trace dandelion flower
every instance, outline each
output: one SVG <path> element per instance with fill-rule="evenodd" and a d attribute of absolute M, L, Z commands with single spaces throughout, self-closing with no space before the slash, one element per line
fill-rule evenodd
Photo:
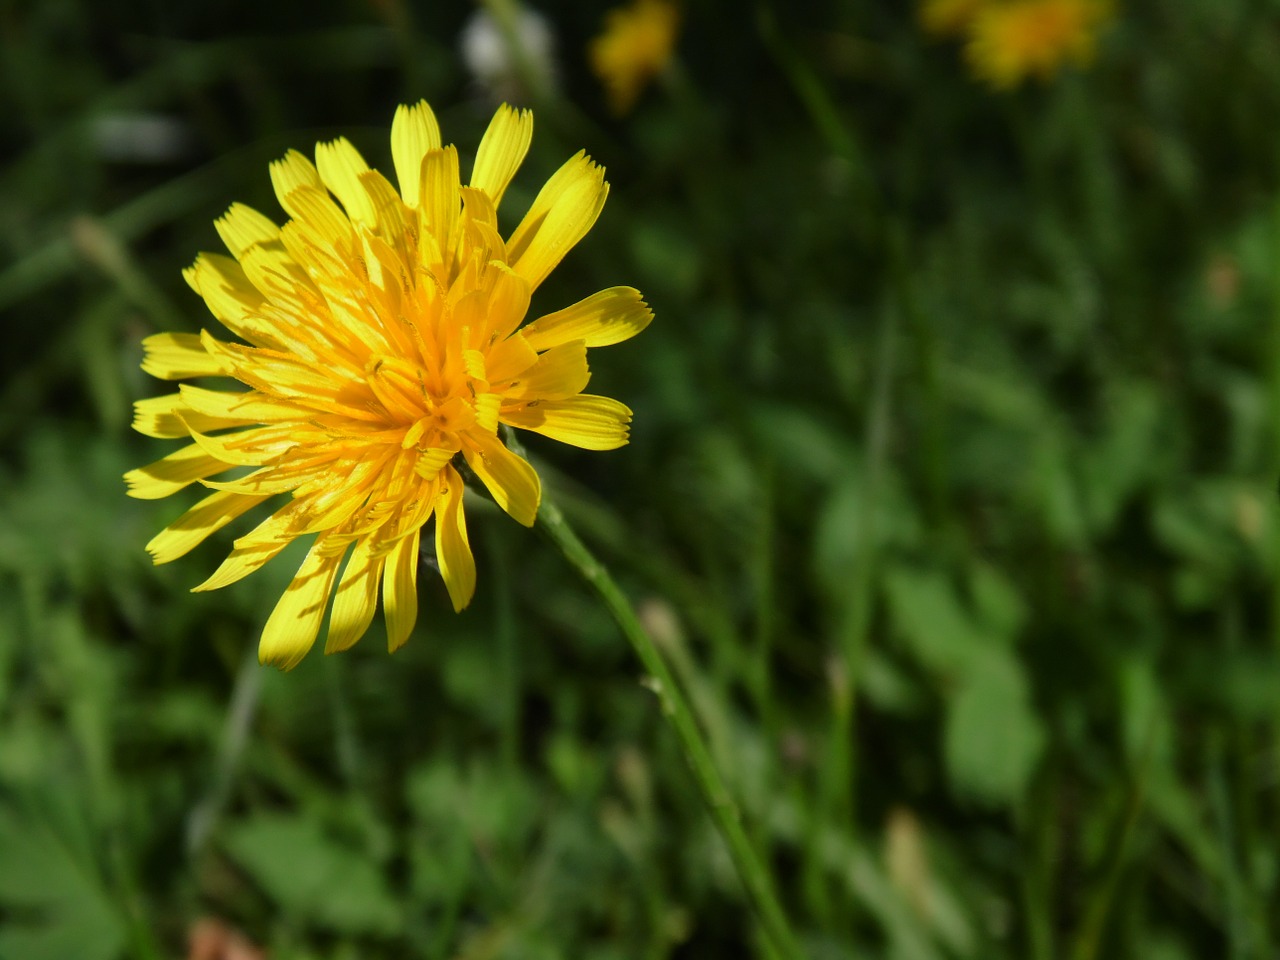
<path fill-rule="evenodd" d="M 532 115 L 503 105 L 480 142 L 469 184 L 460 182 L 458 150 L 442 144 L 436 119 L 426 102 L 397 110 L 391 129 L 391 152 L 399 191 L 344 139 L 316 145 L 315 163 L 293 150 L 269 168 L 276 195 L 289 218 L 283 225 L 237 203 L 215 225 L 232 256 L 202 253 L 184 275 L 217 319 L 243 343 L 201 334 L 161 333 L 146 338 L 143 369 L 161 379 L 228 377 L 248 389 L 230 392 L 193 385 L 136 404 L 134 427 L 148 436 L 191 440 L 166 458 L 125 475 L 132 497 L 160 499 L 198 482 L 213 491 L 147 544 L 156 564 L 174 560 L 235 519 L 277 497 L 288 499 L 239 540 L 223 564 L 195 591 L 222 588 L 256 571 L 297 538 L 315 536 L 304 562 L 267 621 L 259 644 L 260 659 L 288 669 L 313 646 L 332 595 L 325 652 L 348 649 L 368 630 L 381 592 L 390 650 L 406 642 L 417 617 L 416 581 L 422 528 L 434 516 L 435 555 L 454 608 L 463 609 L 473 596 L 476 574 L 464 518 L 462 460 L 503 509 L 522 524 L 533 525 L 541 499 L 538 474 L 498 438 L 499 423 L 522 428 L 580 447 L 604 451 L 627 443 L 630 411 L 616 400 L 582 393 L 588 382 L 587 348 L 625 341 L 648 325 L 652 314 L 634 288 L 613 287 L 522 326 L 531 294 L 596 221 L 609 191 L 601 168 L 580 152 L 555 172 L 506 241 L 499 233 L 496 210 L 531 141 Z M 239 467 L 229 479 L 209 479 Z"/>
<path fill-rule="evenodd" d="M 980 11 L 988 4 L 990 0 L 923 0 L 918 11 L 920 23 L 926 31 L 937 36 L 960 36 Z"/>
<path fill-rule="evenodd" d="M 975 16 L 970 24 L 966 53 L 975 74 L 997 88 L 1010 89 L 1032 75 L 1047 79 L 1069 61 L 1083 66 L 1093 58 L 1098 31 L 1110 14 L 1109 5 L 1103 0 L 1013 0 L 1009 2 L 989 4 Z"/>
<path fill-rule="evenodd" d="M 635 0 L 630 6 L 612 9 L 606 16 L 603 32 L 591 41 L 588 52 L 592 68 L 603 84 L 610 107 L 620 116 L 631 109 L 650 80 L 664 69 L 670 60 L 675 41 L 679 17 L 676 6 L 668 0 Z"/>

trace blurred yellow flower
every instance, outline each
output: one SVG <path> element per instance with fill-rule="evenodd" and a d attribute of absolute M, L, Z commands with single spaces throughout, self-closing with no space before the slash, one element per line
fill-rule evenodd
<path fill-rule="evenodd" d="M 183 384 L 179 392 L 137 402 L 134 427 L 150 437 L 191 439 L 174 454 L 125 475 L 132 497 L 165 498 L 197 481 L 214 491 L 147 544 L 156 564 L 179 558 L 226 524 L 272 498 L 288 494 L 289 500 L 235 544 L 231 555 L 197 590 L 219 589 L 260 568 L 298 537 L 316 535 L 306 558 L 264 627 L 259 659 L 288 668 L 313 646 L 332 593 L 326 653 L 350 648 L 370 626 L 381 590 L 390 650 L 404 644 L 416 620 L 420 530 L 434 516 L 435 556 L 455 609 L 466 607 L 474 592 L 475 572 L 463 511 L 463 481 L 454 463 L 463 459 L 503 509 L 522 524 L 533 525 L 540 503 L 540 479 L 527 461 L 509 451 L 497 434 L 500 422 L 585 448 L 605 451 L 627 443 L 630 411 L 618 401 L 582 393 L 588 381 L 587 348 L 620 342 L 643 330 L 653 316 L 635 289 L 615 286 L 522 327 L 532 292 L 593 225 L 608 195 L 602 169 L 579 151 L 543 187 L 522 221 L 505 241 L 498 232 L 497 208 L 531 141 L 532 115 L 503 105 L 479 144 L 469 185 L 461 184 L 457 149 L 442 144 L 436 119 L 426 102 L 397 110 L 391 129 L 391 150 L 399 191 L 344 139 L 316 145 L 315 164 L 294 150 L 269 168 L 276 195 L 290 219 L 283 226 L 237 203 L 215 225 L 232 256 L 202 253 L 184 275 L 220 322 L 248 345 L 195 334 L 160 333 L 145 339 L 144 370 L 163 379 L 230 377 L 249 389 L 230 392 Z M 207 479 L 235 468 L 251 468 L 223 481 Z"/>
<path fill-rule="evenodd" d="M 919 17 L 921 24 L 927 32 L 940 36 L 958 36 L 964 33 L 973 19 L 983 8 L 989 4 L 990 0 L 923 0 L 919 8 Z"/>
<path fill-rule="evenodd" d="M 591 66 L 603 84 L 610 107 L 619 115 L 630 111 L 648 82 L 665 68 L 671 57 L 680 17 L 676 7 L 670 0 L 635 0 L 630 6 L 613 9 L 607 13 L 603 31 L 591 41 L 588 52 Z"/>
<path fill-rule="evenodd" d="M 1047 79 L 1069 61 L 1083 66 L 1093 58 L 1099 29 L 1112 12 L 1106 0 L 1009 0 L 987 3 L 974 15 L 968 27 L 966 54 L 975 75 L 997 88 L 1013 88 L 1031 75 Z"/>

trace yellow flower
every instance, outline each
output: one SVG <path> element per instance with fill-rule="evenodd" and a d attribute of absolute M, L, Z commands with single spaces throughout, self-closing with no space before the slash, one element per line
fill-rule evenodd
<path fill-rule="evenodd" d="M 603 84 L 611 108 L 618 114 L 624 114 L 632 108 L 647 83 L 665 68 L 671 57 L 677 31 L 679 16 L 675 5 L 667 0 L 635 0 L 629 7 L 612 9 L 606 16 L 603 32 L 591 41 L 588 52 L 592 68 Z"/>
<path fill-rule="evenodd" d="M 235 544 L 232 553 L 196 591 L 221 588 L 258 569 L 296 538 L 315 534 L 310 551 L 264 627 L 259 659 L 289 668 L 314 644 L 331 594 L 334 598 L 325 652 L 347 649 L 366 632 L 382 594 L 390 650 L 404 643 L 414 626 L 420 531 L 434 515 L 435 554 L 454 607 L 466 607 L 474 592 L 475 568 L 466 529 L 459 455 L 507 513 L 532 526 L 540 504 L 540 480 L 530 464 L 507 449 L 497 434 L 500 422 L 585 448 L 604 451 L 627 443 L 630 411 L 616 400 L 582 393 L 589 379 L 586 348 L 620 342 L 643 330 L 653 316 L 635 289 L 615 286 L 521 327 L 533 291 L 594 224 L 608 193 L 602 170 L 580 151 L 550 178 L 508 240 L 499 235 L 496 210 L 531 141 L 532 115 L 500 107 L 479 146 L 469 185 L 461 184 L 457 149 L 442 145 L 437 121 L 426 102 L 397 110 L 391 129 L 391 150 L 399 191 L 344 139 L 317 144 L 315 165 L 294 150 L 269 168 L 276 195 L 290 219 L 282 226 L 238 203 L 215 224 L 232 257 L 202 253 L 184 275 L 220 322 L 248 345 L 201 334 L 158 334 L 146 338 L 143 369 L 159 378 L 228 377 L 249 388 L 232 393 L 183 384 L 179 392 L 137 402 L 134 427 L 150 437 L 191 439 L 189 445 L 125 476 L 132 497 L 165 498 L 197 481 L 214 491 L 152 540 L 147 547 L 157 564 L 182 556 L 219 528 L 276 496 L 290 499 Z M 237 467 L 251 469 L 224 481 L 207 479 Z"/>
<path fill-rule="evenodd" d="M 927 32 L 940 36 L 957 36 L 962 34 L 982 8 L 988 4 L 990 0 L 922 0 L 919 9 L 919 17 L 921 24 Z"/>
<path fill-rule="evenodd" d="M 1090 61 L 1094 53 L 1098 31 L 1111 12 L 1106 0 L 1013 0 L 1005 3 L 992 3 L 976 14 L 970 24 L 966 53 L 975 74 L 997 88 L 1012 88 L 1032 74 L 1047 79 L 1068 62 L 1084 65 Z"/>

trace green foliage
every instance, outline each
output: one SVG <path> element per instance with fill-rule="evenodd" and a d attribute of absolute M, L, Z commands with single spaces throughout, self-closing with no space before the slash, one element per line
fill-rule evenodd
<path fill-rule="evenodd" d="M 76 835 L 60 834 L 46 811 L 0 808 L 0 898 L 11 912 L 11 919 L 0 932 L 0 956 L 40 960 L 72 956 L 103 960 L 120 956 L 126 941 L 123 921 L 97 871 L 83 831 Z"/>
<path fill-rule="evenodd" d="M 605 455 L 529 440 L 548 489 L 629 592 L 686 689 L 810 957 L 1252 960 L 1280 951 L 1280 143 L 1276 5 L 1245 0 L 1121 1 L 1092 68 L 998 96 L 971 82 L 953 48 L 924 39 L 907 4 L 686 4 L 677 64 L 626 118 L 611 118 L 582 55 L 601 9 L 559 0 L 540 5 L 559 37 L 561 92 L 537 103 L 534 148 L 502 207 L 507 231 L 549 173 L 581 146 L 608 168 L 612 191 L 603 219 L 534 297 L 538 315 L 616 283 L 643 289 L 658 318 L 635 342 L 593 353 L 593 385 L 635 409 L 632 445 Z M 162 5 L 61 0 L 5 8 L 0 299 L 7 320 L 0 360 L 0 959 L 179 957 L 192 922 L 213 914 L 284 959 L 764 957 L 731 864 L 622 636 L 553 548 L 479 500 L 467 507 L 480 575 L 475 602 L 460 616 L 425 568 L 417 634 L 389 658 L 379 628 L 341 657 L 313 656 L 284 676 L 253 661 L 257 633 L 300 559 L 295 551 L 217 594 L 192 594 L 242 526 L 167 567 L 151 567 L 142 545 L 195 499 L 128 501 L 119 476 L 168 448 L 128 433 L 128 402 L 165 391 L 138 370 L 143 335 L 214 324 L 178 273 L 199 251 L 219 248 L 211 220 L 236 199 L 276 214 L 265 165 L 285 150 L 346 133 L 384 171 L 394 105 L 428 97 L 467 163 L 492 108 L 457 53 L 467 5 L 309 4 Z M 173 150 L 148 153 L 145 123 L 159 117 Z"/>

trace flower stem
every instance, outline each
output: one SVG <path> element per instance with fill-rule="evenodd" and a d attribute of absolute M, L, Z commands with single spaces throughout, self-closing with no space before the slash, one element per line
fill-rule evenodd
<path fill-rule="evenodd" d="M 635 610 L 603 564 L 587 548 L 566 521 L 559 507 L 543 498 L 537 527 L 557 545 L 561 552 L 602 599 L 634 649 L 651 678 L 649 686 L 658 697 L 663 715 L 676 733 L 713 820 L 731 854 L 738 873 L 767 936 L 777 955 L 788 960 L 801 956 L 769 875 L 753 848 L 740 821 L 738 809 L 714 763 L 691 710 L 657 646 L 641 624 Z"/>

